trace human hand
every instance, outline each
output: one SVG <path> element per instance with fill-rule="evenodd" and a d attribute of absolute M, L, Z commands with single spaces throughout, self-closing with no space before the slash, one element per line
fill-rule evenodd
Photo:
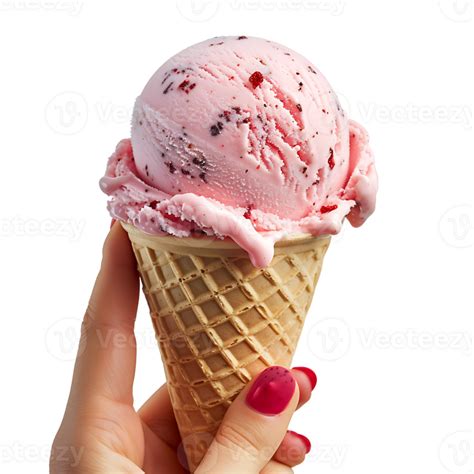
<path fill-rule="evenodd" d="M 53 443 L 50 464 L 51 473 L 185 473 L 183 458 L 178 456 L 181 440 L 174 416 L 166 385 L 157 390 L 139 410 L 134 409 L 132 392 L 136 361 L 136 346 L 134 327 L 139 295 L 139 282 L 135 259 L 127 236 L 120 225 L 113 225 L 104 245 L 102 263 L 82 325 L 81 340 L 76 361 L 70 394 L 63 420 Z M 246 386 L 230 407 L 213 441 L 196 474 L 215 473 L 292 473 L 292 467 L 302 462 L 310 447 L 309 441 L 304 437 L 286 429 L 295 410 L 308 401 L 316 382 L 316 375 L 307 368 L 296 368 L 289 371 L 282 368 L 270 368 Z"/>

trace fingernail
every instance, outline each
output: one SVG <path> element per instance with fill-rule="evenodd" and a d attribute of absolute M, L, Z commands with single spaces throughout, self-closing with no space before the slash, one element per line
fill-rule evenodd
<path fill-rule="evenodd" d="M 310 452 L 311 448 L 311 443 L 309 439 L 305 436 L 296 432 L 289 430 L 287 432 L 301 440 L 304 444 L 306 449 L 306 454 Z"/>
<path fill-rule="evenodd" d="M 310 382 L 312 390 L 314 389 L 317 383 L 317 377 L 315 372 L 309 368 L 305 367 L 295 367 L 292 369 L 302 372 L 306 375 Z"/>
<path fill-rule="evenodd" d="M 288 369 L 278 366 L 274 366 L 264 370 L 253 383 L 246 397 L 246 403 L 256 411 L 265 415 L 275 415 L 279 414 L 285 410 L 291 400 L 294 393 L 296 384 L 295 380 Z"/>
<path fill-rule="evenodd" d="M 116 221 L 116 219 L 112 219 L 111 221 L 110 228 L 111 229 L 115 223 Z"/>

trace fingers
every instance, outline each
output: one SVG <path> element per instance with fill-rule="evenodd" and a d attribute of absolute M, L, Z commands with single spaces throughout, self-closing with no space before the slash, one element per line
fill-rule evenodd
<path fill-rule="evenodd" d="M 117 328 L 132 329 L 135 321 L 139 290 L 137 266 L 128 236 L 120 224 L 113 224 L 103 246 L 103 256 L 101 266 L 90 300 L 88 309 L 93 320 L 99 324 L 109 325 Z"/>
<path fill-rule="evenodd" d="M 283 440 L 277 450 L 273 458 L 276 461 L 287 466 L 292 467 L 302 463 L 311 449 L 311 444 L 308 438 L 293 431 L 287 431 Z"/>
<path fill-rule="evenodd" d="M 297 408 L 299 408 L 307 402 L 308 402 L 315 387 L 317 382 L 317 377 L 313 370 L 306 367 L 295 367 L 291 369 L 291 371 L 293 376 L 297 382 L 299 387 L 300 393 L 300 397 Z"/>
<path fill-rule="evenodd" d="M 80 345 L 74 373 L 71 396 L 79 395 L 83 399 L 93 395 L 100 395 L 113 400 L 130 404 L 132 400 L 132 385 L 135 371 L 136 355 L 135 339 L 133 332 L 139 293 L 139 283 L 134 256 L 126 233 L 118 223 L 112 226 L 103 248 L 103 259 L 83 322 Z"/>
<path fill-rule="evenodd" d="M 306 455 L 311 449 L 311 444 L 308 438 L 293 431 L 287 431 L 273 458 L 276 461 L 289 467 L 293 467 L 303 462 Z M 298 384 L 300 392 L 300 396 L 297 408 L 298 409 L 307 402 L 308 402 L 316 385 L 317 379 L 316 374 L 310 369 L 306 367 L 295 367 L 290 370 Z"/>
<path fill-rule="evenodd" d="M 260 472 L 260 474 L 292 474 L 294 471 L 289 466 L 285 465 L 273 460 L 271 460 Z"/>
<path fill-rule="evenodd" d="M 166 385 L 163 385 L 145 402 L 138 412 L 143 422 L 149 427 L 151 431 L 172 448 L 177 449 L 181 442 L 179 431 L 177 426 L 168 391 Z M 298 385 L 300 395 L 297 407 L 297 410 L 310 399 L 312 390 L 316 379 L 316 375 L 312 370 L 305 367 L 297 367 L 290 370 Z M 287 451 L 292 447 L 287 444 L 285 450 Z"/>
<path fill-rule="evenodd" d="M 171 447 L 177 449 L 181 441 L 179 431 L 177 426 L 168 391 L 166 385 L 163 385 L 145 402 L 138 412 L 143 422 L 149 427 L 151 431 Z M 300 395 L 297 407 L 297 410 L 310 399 L 312 390 L 314 386 L 312 382 L 316 380 L 316 376 L 312 370 L 304 367 L 297 367 L 290 370 L 298 385 Z"/>
<path fill-rule="evenodd" d="M 259 473 L 272 457 L 285 436 L 289 422 L 297 406 L 300 397 L 298 385 L 291 372 L 286 368 L 275 366 L 265 370 L 250 384 L 239 395 L 229 408 L 217 433 L 196 473 L 201 474 L 220 472 L 225 472 L 229 474 L 245 472 L 250 474 Z"/>
<path fill-rule="evenodd" d="M 145 453 L 143 463 L 143 471 L 148 474 L 159 474 L 163 473 L 184 474 L 188 472 L 188 471 L 184 469 L 176 455 L 176 450 L 172 448 L 160 438 L 153 433 L 145 423 L 143 426 L 145 445 Z"/>
<path fill-rule="evenodd" d="M 181 440 L 168 391 L 167 386 L 163 385 L 150 397 L 140 409 L 138 413 L 143 422 L 148 426 L 150 430 L 171 448 L 175 449 L 180 445 Z"/>

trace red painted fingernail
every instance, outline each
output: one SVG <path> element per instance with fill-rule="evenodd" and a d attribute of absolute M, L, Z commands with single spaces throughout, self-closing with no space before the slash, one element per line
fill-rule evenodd
<path fill-rule="evenodd" d="M 110 228 L 111 229 L 115 223 L 116 221 L 116 219 L 112 219 L 111 221 Z"/>
<path fill-rule="evenodd" d="M 259 412 L 266 415 L 275 415 L 279 414 L 285 410 L 293 396 L 295 390 L 296 382 L 288 369 L 278 366 L 274 366 L 266 369 L 261 373 L 253 383 L 246 397 L 246 402 L 250 407 Z"/>
<path fill-rule="evenodd" d="M 311 448 L 311 443 L 309 439 L 305 436 L 293 431 L 289 430 L 287 432 L 301 440 L 304 444 L 306 449 L 306 454 L 310 452 Z"/>
<path fill-rule="evenodd" d="M 315 372 L 309 368 L 305 367 L 295 367 L 292 369 L 297 370 L 302 372 L 306 375 L 310 382 L 313 391 L 317 383 L 317 377 Z"/>

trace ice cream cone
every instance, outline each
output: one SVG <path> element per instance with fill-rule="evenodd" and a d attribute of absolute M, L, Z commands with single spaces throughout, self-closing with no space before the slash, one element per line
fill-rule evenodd
<path fill-rule="evenodd" d="M 323 259 L 330 242 L 330 237 L 295 236 L 276 243 L 274 257 L 269 266 L 259 270 L 251 264 L 247 254 L 232 241 L 207 238 L 181 238 L 149 235 L 127 224 L 122 224 L 127 231 L 132 244 L 163 360 L 170 396 L 191 472 L 197 467 L 231 402 L 247 383 L 264 368 L 271 365 L 290 365 L 320 273 Z"/>

